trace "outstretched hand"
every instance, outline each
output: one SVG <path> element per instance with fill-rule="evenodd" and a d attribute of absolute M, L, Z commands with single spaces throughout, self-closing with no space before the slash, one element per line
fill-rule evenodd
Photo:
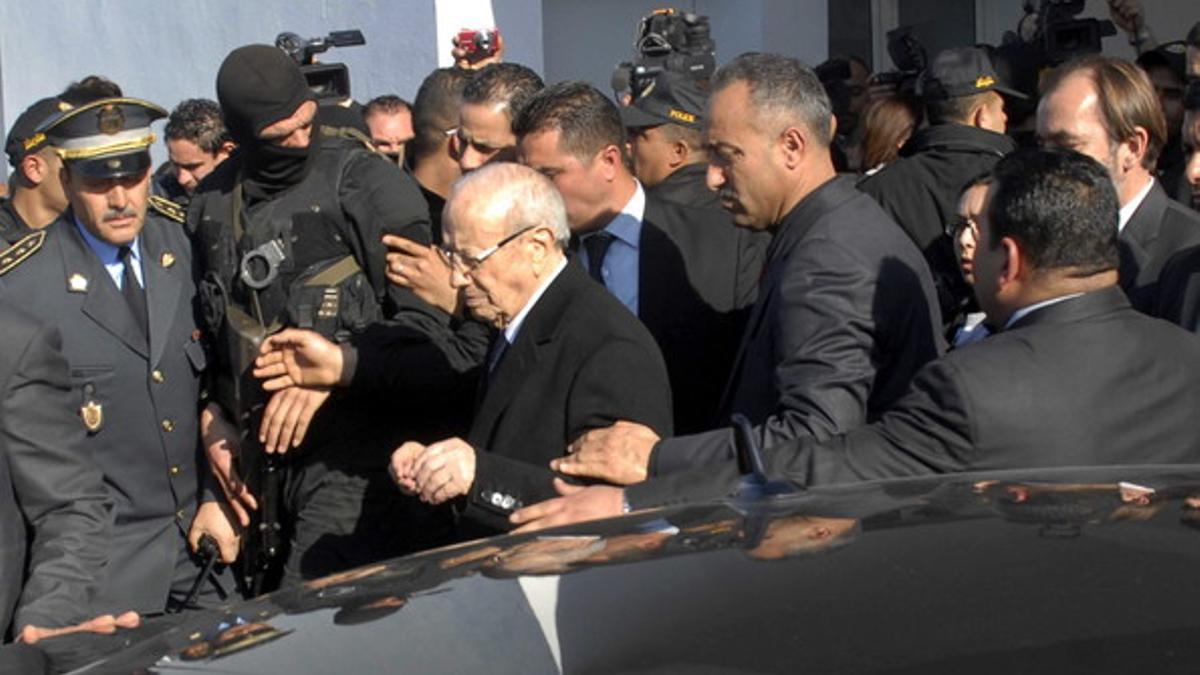
<path fill-rule="evenodd" d="M 550 468 L 567 476 L 596 479 L 619 485 L 628 485 L 646 480 L 648 476 L 650 459 L 654 446 L 660 439 L 657 433 L 645 425 L 624 421 L 619 421 L 611 426 L 586 432 L 568 446 L 568 456 L 550 461 Z"/>
<path fill-rule="evenodd" d="M 521 509 L 510 515 L 510 522 L 519 526 L 514 532 L 528 532 L 563 525 L 618 516 L 623 513 L 624 492 L 622 488 L 596 485 L 587 487 L 571 485 L 556 477 L 553 485 L 560 496 Z"/>
<path fill-rule="evenodd" d="M 107 614 L 96 617 L 72 626 L 57 628 L 45 628 L 29 625 L 24 626 L 17 637 L 17 641 L 32 645 L 42 640 L 70 634 L 80 633 L 113 634 L 120 628 L 130 629 L 135 628 L 140 624 L 140 617 L 136 612 L 130 611 L 117 615 Z"/>
<path fill-rule="evenodd" d="M 285 329 L 266 338 L 263 342 L 252 374 L 256 378 L 263 380 L 263 389 L 270 392 L 297 386 L 318 387 L 331 387 L 340 383 L 343 373 L 343 355 L 340 347 L 313 331 L 301 329 Z"/>

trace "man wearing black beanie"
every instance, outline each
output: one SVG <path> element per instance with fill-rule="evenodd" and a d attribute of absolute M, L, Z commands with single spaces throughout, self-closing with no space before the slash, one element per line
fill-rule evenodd
<path fill-rule="evenodd" d="M 318 389 L 290 387 L 269 398 L 248 374 L 260 339 L 282 327 L 306 327 L 342 344 L 383 320 L 406 324 L 419 341 L 442 330 L 450 318 L 385 280 L 384 234 L 399 235 L 428 246 L 430 239 L 427 206 L 413 180 L 392 162 L 336 129 L 320 127 L 316 101 L 296 63 L 279 48 L 253 44 L 233 50 L 220 67 L 215 86 L 222 114 L 238 149 L 199 185 L 189 208 L 189 226 L 195 234 L 207 328 L 217 355 L 202 429 L 209 458 L 244 526 L 257 514 L 245 551 L 255 590 L 261 590 L 272 553 L 283 548 L 274 533 L 291 534 L 283 581 L 294 582 L 408 551 L 418 505 L 398 498 L 385 472 L 389 454 L 412 429 L 404 420 L 419 420 L 428 427 L 427 413 L 401 402 Z M 239 467 L 254 489 L 252 494 L 237 478 L 232 459 L 240 451 Z"/>

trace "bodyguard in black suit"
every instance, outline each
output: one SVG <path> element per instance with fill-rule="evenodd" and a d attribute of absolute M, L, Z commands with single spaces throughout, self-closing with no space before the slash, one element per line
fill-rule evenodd
<path fill-rule="evenodd" d="M 721 405 L 722 425 L 732 413 L 744 413 L 756 427 L 764 447 L 803 437 L 827 438 L 875 419 L 903 392 L 916 369 L 937 355 L 941 344 L 937 302 L 929 269 L 917 248 L 872 199 L 857 191 L 850 179 L 836 178 L 829 152 L 829 101 L 812 71 L 796 61 L 771 55 L 742 56 L 717 73 L 709 117 L 710 173 L 719 184 L 722 199 L 739 226 L 773 232 L 757 301 L 748 320 Z M 732 459 L 733 435 L 728 427 L 663 441 L 642 429 L 622 425 L 586 435 L 570 458 L 557 467 L 566 473 L 624 482 Z M 751 96 L 752 86 L 790 92 L 768 108 Z M 766 124 L 778 125 L 779 130 L 761 131 Z"/>
<path fill-rule="evenodd" d="M 479 400 L 466 441 L 457 438 L 427 445 L 410 441 L 393 454 L 392 471 L 401 487 L 431 503 L 452 502 L 463 517 L 492 529 L 507 529 L 507 516 L 516 508 L 554 495 L 550 461 L 563 455 L 569 442 L 588 429 L 606 426 L 619 419 L 635 419 L 662 434 L 671 428 L 670 389 L 661 356 L 648 331 L 580 267 L 567 261 L 564 251 L 570 236 L 562 203 L 550 182 L 529 168 L 507 163 L 493 163 L 470 174 L 454 186 L 444 220 L 446 254 L 453 268 L 452 282 L 464 291 L 465 304 L 477 318 L 491 322 L 500 330 L 481 372 Z M 479 532 L 468 524 L 461 534 Z"/>
<path fill-rule="evenodd" d="M 181 224 L 148 210 L 150 122 L 166 114 L 155 105 L 131 99 L 103 99 L 67 112 L 45 131 L 64 156 L 63 182 L 72 207 L 45 230 L 45 240 L 36 254 L 0 278 L 7 297 L 62 334 L 80 428 L 86 430 L 86 446 L 100 468 L 115 504 L 112 555 L 97 603 L 100 609 L 158 613 L 184 599 L 200 572 L 199 561 L 189 552 L 188 535 L 206 533 L 216 537 L 227 562 L 237 555 L 237 539 L 210 485 L 209 471 L 199 443 L 200 378 L 207 364 L 199 330 L 191 249 Z M 202 584 L 204 599 L 214 602 L 234 591 L 228 574 Z M 120 138 L 139 137 L 144 144 L 131 146 Z"/>
<path fill-rule="evenodd" d="M 1195 415 L 1200 406 L 1200 340 L 1179 328 L 1136 312 L 1117 286 L 1116 196 L 1104 166 L 1072 150 L 1020 151 L 999 162 L 980 222 L 980 244 L 975 260 L 976 293 L 991 322 L 1003 331 L 930 363 L 917 374 L 907 394 L 877 422 L 822 442 L 802 440 L 768 450 L 768 474 L 803 484 L 831 483 L 971 470 L 1064 466 L 1200 462 L 1200 435 L 1196 434 Z M 592 488 L 517 515 L 522 523 L 539 518 L 542 525 L 619 513 L 622 496 L 633 509 L 725 494 L 737 480 L 737 469 L 727 468 L 718 475 L 696 471 L 619 490 Z"/>
<path fill-rule="evenodd" d="M 1107 167 L 1115 184 L 1120 205 L 1119 223 L 1120 284 L 1137 310 L 1152 314 L 1159 302 L 1158 280 L 1168 260 L 1184 248 L 1200 245 L 1200 217 L 1170 200 L 1152 173 L 1167 136 L 1162 110 L 1155 92 L 1143 71 L 1127 61 L 1097 56 L 1067 63 L 1052 74 L 1037 112 L 1038 136 L 1043 143 L 1075 149 L 1092 157 Z"/>
<path fill-rule="evenodd" d="M 533 97 L 515 121 L 520 161 L 552 178 L 565 202 L 571 229 L 579 244 L 576 261 L 642 320 L 664 353 L 675 401 L 674 418 L 676 431 L 697 431 L 711 427 L 724 380 L 729 371 L 748 309 L 754 300 L 766 239 L 763 234 L 732 227 L 727 216 L 707 210 L 674 205 L 648 194 L 631 173 L 624 148 L 625 132 L 620 113 L 609 99 L 587 84 L 566 82 L 548 87 Z"/>
<path fill-rule="evenodd" d="M 20 634 L 25 625 L 52 629 L 90 618 L 90 603 L 108 559 L 112 501 L 84 442 L 84 432 L 75 414 L 77 408 L 68 377 L 68 366 L 60 351 L 61 341 L 57 330 L 42 325 L 5 299 L 0 304 L 0 414 L 0 635 Z"/>

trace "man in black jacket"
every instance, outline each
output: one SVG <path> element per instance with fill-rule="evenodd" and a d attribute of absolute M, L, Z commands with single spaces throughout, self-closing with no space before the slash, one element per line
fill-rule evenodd
<path fill-rule="evenodd" d="M 1170 199 L 1160 182 L 1154 178 L 1155 164 L 1167 138 L 1163 113 L 1154 90 L 1144 72 L 1129 62 L 1095 55 L 1061 66 L 1049 76 L 1037 114 L 1037 134 L 1043 143 L 1074 149 L 1090 156 L 1108 168 L 1119 198 L 1118 243 L 1120 254 L 1120 285 L 1136 309 L 1151 314 L 1160 302 L 1159 279 L 1165 265 L 1178 251 L 1200 244 L 1200 216 Z"/>
<path fill-rule="evenodd" d="M 579 266 L 567 262 L 565 251 L 570 235 L 562 202 L 549 181 L 528 168 L 508 163 L 493 163 L 460 180 L 452 191 L 445 220 L 446 254 L 453 267 L 455 285 L 464 289 L 466 305 L 478 319 L 489 321 L 499 329 L 480 376 L 478 402 L 467 439 L 454 438 L 430 444 L 407 442 L 392 455 L 391 471 L 401 487 L 431 504 L 453 502 L 460 515 L 488 528 L 507 529 L 507 516 L 516 508 L 554 495 L 549 460 L 562 456 L 569 442 L 586 430 L 633 418 L 662 434 L 671 429 L 670 390 L 662 357 L 647 330 Z M 480 533 L 478 527 L 465 526 L 459 537 Z"/>
<path fill-rule="evenodd" d="M 409 507 L 395 498 L 381 464 L 412 424 L 422 422 L 421 412 L 389 425 L 377 421 L 393 411 L 378 399 L 347 401 L 325 389 L 290 387 L 264 402 L 257 384 L 249 379 L 250 356 L 262 337 L 282 326 L 306 326 L 341 342 L 386 318 L 410 323 L 417 334 L 439 332 L 448 319 L 406 290 L 386 282 L 384 233 L 429 245 L 428 206 L 411 178 L 382 156 L 320 125 L 314 97 L 297 65 L 278 48 L 252 44 L 230 52 L 217 74 L 217 92 L 226 124 L 239 149 L 203 181 L 189 205 L 189 222 L 195 232 L 208 332 L 215 338 L 215 370 L 206 419 L 215 420 L 219 438 L 236 441 L 208 443 L 207 448 L 225 486 L 240 485 L 233 493 L 246 508 L 260 506 L 229 471 L 239 432 L 229 432 L 227 420 L 247 435 L 243 458 L 290 452 L 283 493 L 292 545 L 285 570 L 288 581 L 319 575 L 401 553 L 409 546 Z"/>
<path fill-rule="evenodd" d="M 632 174 L 624 145 L 625 132 L 617 106 L 595 88 L 580 82 L 564 82 L 546 88 L 530 100 L 515 121 L 520 161 L 551 178 L 564 200 L 572 233 L 580 245 L 574 260 L 642 320 L 662 350 L 671 380 L 677 432 L 695 432 L 711 426 L 749 306 L 754 300 L 766 239 L 759 233 L 730 226 L 728 215 L 674 205 L 648 194 Z"/>
<path fill-rule="evenodd" d="M 851 180 L 836 177 L 830 153 L 832 117 L 829 101 L 813 70 L 793 59 L 765 53 L 739 57 L 716 73 L 708 130 L 712 182 L 738 226 L 774 232 L 756 303 L 748 320 L 723 397 L 719 425 L 727 424 L 731 413 L 743 413 L 756 427 L 756 434 L 764 448 L 806 437 L 824 439 L 874 420 L 903 393 L 915 371 L 938 354 L 942 345 L 933 284 L 920 252 L 873 200 L 855 189 Z M 702 465 L 719 464 L 733 460 L 733 433 L 729 427 L 664 440 L 637 425 L 623 423 L 587 434 L 576 444 L 574 455 L 556 465 L 564 473 L 626 483 Z"/>
<path fill-rule="evenodd" d="M 1153 463 L 1192 463 L 1200 460 L 1200 438 L 1195 431 L 1194 413 L 1200 406 L 1200 341 L 1182 329 L 1135 312 L 1117 286 L 1116 197 L 1104 166 L 1071 150 L 1022 151 L 998 163 L 981 220 L 975 288 L 992 324 L 1004 327 L 1001 333 L 930 363 L 918 373 L 906 395 L 876 423 L 821 442 L 803 441 L 768 450 L 768 475 L 808 485 L 986 469 Z M 536 527 L 620 513 L 622 507 L 639 508 L 726 495 L 737 483 L 737 469 L 729 466 L 719 474 L 695 472 L 626 488 L 562 489 L 573 494 L 515 515 L 514 522 L 537 520 Z"/>
<path fill-rule="evenodd" d="M 1005 95 L 1026 98 L 1021 94 L 1003 86 L 987 54 L 980 48 L 952 48 L 939 53 L 917 83 L 931 125 L 917 131 L 901 151 L 901 158 L 861 182 L 860 189 L 875 198 L 923 251 L 937 286 L 943 324 L 950 333 L 959 326 L 973 299 L 956 263 L 946 228 L 955 218 L 958 198 L 967 181 L 990 170 L 995 163 L 1017 145 L 1006 135 Z"/>

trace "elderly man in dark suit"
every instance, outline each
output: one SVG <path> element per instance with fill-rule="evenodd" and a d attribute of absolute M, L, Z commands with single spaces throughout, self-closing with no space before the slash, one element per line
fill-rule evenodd
<path fill-rule="evenodd" d="M 1116 187 L 1120 208 L 1118 223 L 1120 256 L 1120 284 L 1137 310 L 1152 314 L 1160 301 L 1159 280 L 1167 262 L 1182 249 L 1200 245 L 1200 217 L 1171 199 L 1153 173 L 1167 136 L 1163 113 L 1154 89 L 1144 71 L 1130 63 L 1118 59 L 1096 56 L 1062 65 L 1050 77 L 1037 111 L 1037 134 L 1043 143 L 1074 149 L 1092 157 L 1107 168 Z"/>
<path fill-rule="evenodd" d="M 929 364 L 918 373 L 905 396 L 877 422 L 820 443 L 804 440 L 768 451 L 768 474 L 802 484 L 823 484 L 948 472 L 1061 466 L 1200 462 L 1200 435 L 1196 434 L 1195 415 L 1200 406 L 1200 340 L 1175 325 L 1137 313 L 1118 287 L 1117 198 L 1104 166 L 1081 154 L 1067 150 L 1019 151 L 998 163 L 979 222 L 981 243 L 976 257 L 975 290 L 991 324 L 1004 328 L 1000 333 Z M 622 496 L 633 509 L 725 494 L 737 480 L 736 469 L 714 474 L 683 474 L 621 490 L 595 488 L 527 510 L 515 519 L 545 525 L 620 512 Z"/>
<path fill-rule="evenodd" d="M 108 559 L 112 501 L 84 443 L 84 431 L 76 416 L 67 363 L 59 350 L 61 341 L 57 331 L 40 323 L 5 300 L 0 304 L 0 405 L 0 628 L 30 642 L 45 629 L 62 627 L 91 617 L 88 610 Z"/>
<path fill-rule="evenodd" d="M 567 82 L 548 87 L 533 97 L 514 121 L 519 161 L 551 178 L 565 201 L 571 231 L 580 244 L 575 260 L 644 322 L 664 354 L 675 401 L 674 417 L 676 432 L 689 433 L 710 428 L 749 308 L 754 300 L 767 238 L 759 233 L 732 227 L 727 215 L 673 204 L 645 191 L 633 174 L 625 148 L 625 130 L 618 107 L 596 89 L 581 82 Z"/>
<path fill-rule="evenodd" d="M 929 269 L 919 250 L 871 198 L 857 191 L 852 180 L 836 177 L 830 154 L 832 116 L 829 100 L 812 70 L 795 60 L 765 53 L 738 57 L 715 75 L 707 128 L 710 186 L 719 189 L 723 204 L 740 227 L 773 232 L 756 303 L 748 321 L 723 398 L 721 424 L 733 413 L 744 413 L 754 425 L 765 448 L 801 438 L 824 439 L 872 421 L 902 394 L 915 371 L 939 353 L 942 343 L 936 296 Z M 556 468 L 564 473 L 625 483 L 733 459 L 733 434 L 729 427 L 665 440 L 636 425 L 623 423 L 587 434 Z"/>
<path fill-rule="evenodd" d="M 432 504 L 454 501 L 463 516 L 487 526 L 503 529 L 512 510 L 554 495 L 549 460 L 562 456 L 568 443 L 588 429 L 606 426 L 619 419 L 634 419 L 664 434 L 671 429 L 670 389 L 661 355 L 647 330 L 578 266 L 569 264 L 564 253 L 569 236 L 563 203 L 548 180 L 529 168 L 500 162 L 475 171 L 454 185 L 445 215 L 446 254 L 453 269 L 453 283 L 464 290 L 465 304 L 474 315 L 499 329 L 481 373 L 478 404 L 467 440 L 452 439 L 427 445 L 406 442 L 392 456 L 391 470 L 401 488 Z"/>
<path fill-rule="evenodd" d="M 97 601 L 99 609 L 161 613 L 182 603 L 202 570 L 201 559 L 190 551 L 205 533 L 218 541 L 221 559 L 231 563 L 238 553 L 238 538 L 216 493 L 200 449 L 200 378 L 206 363 L 199 330 L 190 245 L 181 224 L 148 210 L 150 123 L 166 114 L 159 106 L 132 99 L 103 99 L 66 111 L 43 129 L 65 162 L 61 177 L 71 208 L 47 228 L 28 258 L 0 277 L 0 284 L 8 298 L 62 334 L 81 428 L 86 432 L 85 446 L 98 463 L 116 507 L 110 559 Z M 215 603 L 233 593 L 232 576 L 222 571 L 202 583 L 201 603 Z"/>

